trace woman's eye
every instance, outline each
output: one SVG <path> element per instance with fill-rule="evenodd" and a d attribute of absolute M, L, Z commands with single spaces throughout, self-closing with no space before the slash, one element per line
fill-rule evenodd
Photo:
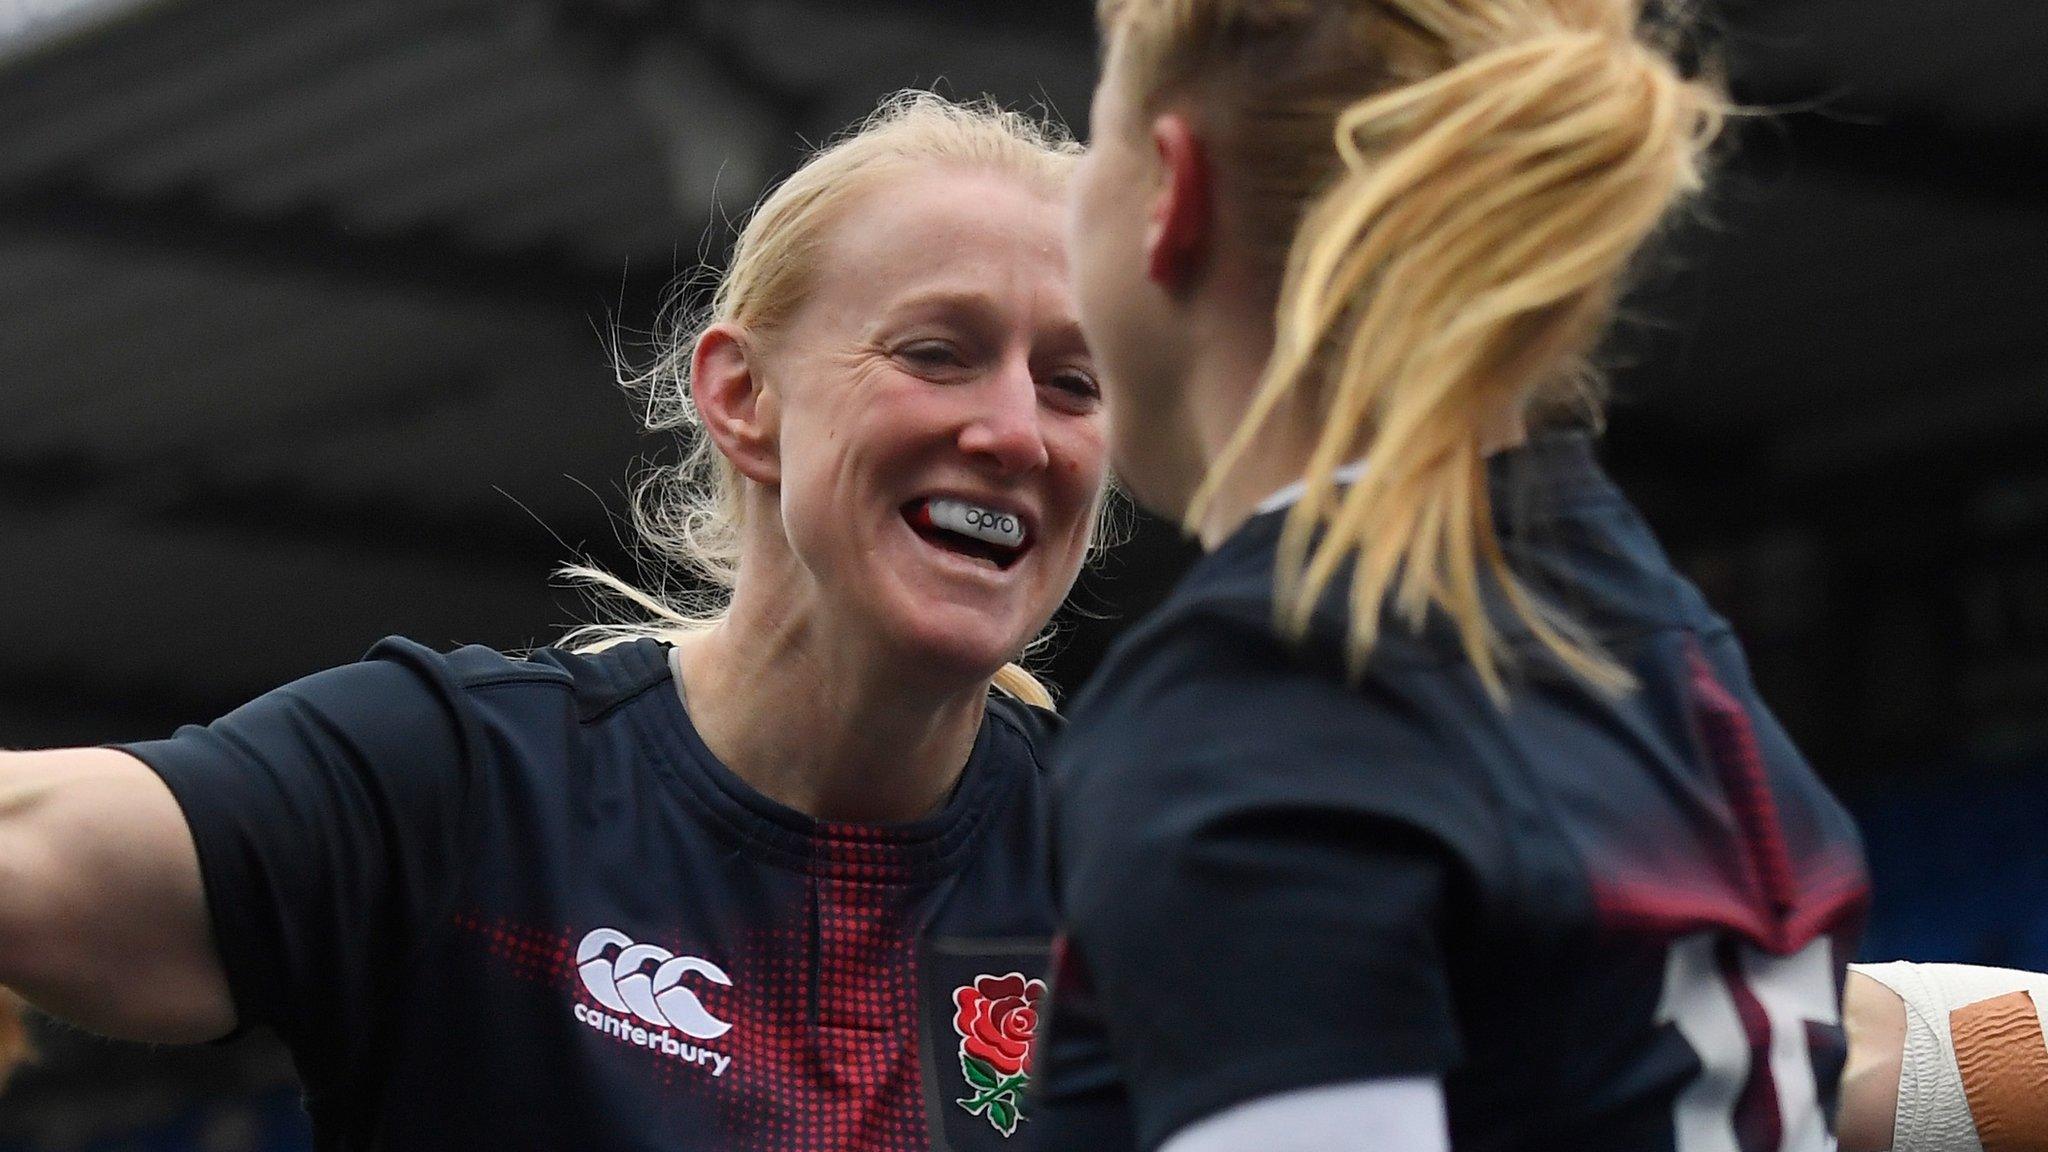
<path fill-rule="evenodd" d="M 1078 370 L 1063 370 L 1053 375 L 1049 382 L 1052 387 L 1076 399 L 1091 402 L 1100 399 L 1100 385 L 1091 374 Z"/>
<path fill-rule="evenodd" d="M 942 368 L 963 366 L 965 362 L 960 353 L 952 345 L 942 342 L 930 341 L 908 345 L 898 351 L 898 356 L 916 366 L 923 368 Z"/>

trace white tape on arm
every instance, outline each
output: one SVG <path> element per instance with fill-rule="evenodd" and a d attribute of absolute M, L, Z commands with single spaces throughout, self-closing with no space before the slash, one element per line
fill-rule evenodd
<path fill-rule="evenodd" d="M 2048 1075 L 2048 1046 L 2043 1043 L 2039 1010 L 2048 1000 L 2048 975 L 1976 966 L 1896 962 L 1851 967 L 1897 993 L 1907 1012 L 1892 1152 L 2017 1152 L 2048 1147 L 2048 1105 L 2042 1102 L 2044 1075 Z"/>

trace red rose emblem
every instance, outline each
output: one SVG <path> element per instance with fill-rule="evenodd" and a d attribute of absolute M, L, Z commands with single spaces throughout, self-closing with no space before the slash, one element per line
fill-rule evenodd
<path fill-rule="evenodd" d="M 955 993 L 956 1014 L 953 1026 L 963 1039 L 962 1052 L 984 1061 L 1005 1078 L 1030 1071 L 1039 1002 L 1045 991 L 1044 981 L 1013 973 L 1003 976 L 979 976 L 972 985 L 959 987 Z"/>
<path fill-rule="evenodd" d="M 985 1117 L 1005 1138 L 1011 1135 L 1022 1118 L 1020 1094 L 1028 1085 L 1040 1001 L 1046 990 L 1044 981 L 1014 972 L 1001 976 L 983 975 L 956 990 L 954 1028 L 961 1038 L 960 1061 L 971 1095 L 957 1102 L 971 1114 Z"/>

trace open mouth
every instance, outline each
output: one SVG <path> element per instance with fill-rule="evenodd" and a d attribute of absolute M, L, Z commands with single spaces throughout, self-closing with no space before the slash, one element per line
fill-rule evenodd
<path fill-rule="evenodd" d="M 1008 569 L 1031 547 L 1029 534 L 1022 518 L 1013 513 L 953 498 L 935 497 L 914 500 L 903 506 L 902 514 L 914 531 L 932 545 L 985 563 L 998 569 Z"/>

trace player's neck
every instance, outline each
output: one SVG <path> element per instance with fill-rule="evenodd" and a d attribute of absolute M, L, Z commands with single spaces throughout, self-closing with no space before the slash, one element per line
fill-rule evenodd
<path fill-rule="evenodd" d="M 1190 526 L 1206 550 L 1214 550 L 1269 500 L 1304 478 L 1311 456 L 1326 431 L 1327 418 L 1322 412 L 1285 400 L 1265 421 L 1255 440 L 1219 486 L 1199 522 Z M 1207 475 L 1230 444 L 1260 387 L 1273 346 L 1271 326 L 1241 322 L 1235 325 L 1213 324 L 1196 327 L 1218 334 L 1192 356 L 1184 394 L 1192 407 L 1200 449 L 1200 474 Z M 1489 415 L 1477 426 L 1481 455 L 1489 456 L 1527 441 L 1528 429 L 1520 408 Z M 1371 454 L 1366 438 L 1361 436 L 1355 458 Z"/>
<path fill-rule="evenodd" d="M 941 808 L 959 780 L 978 733 L 986 698 L 986 685 L 964 685 L 954 693 L 915 693 L 883 663 L 835 649 L 801 623 L 757 615 L 738 602 L 725 624 L 683 643 L 682 659 L 691 720 L 708 746 L 731 771 L 770 799 L 820 820 L 895 823 L 924 817 Z"/>
<path fill-rule="evenodd" d="M 1210 309 L 1215 315 L 1192 327 L 1190 334 L 1201 346 L 1190 358 L 1184 393 L 1191 410 L 1199 452 L 1199 480 L 1209 473 L 1234 438 L 1257 392 L 1274 343 L 1270 304 L 1262 300 L 1248 304 L 1241 294 L 1219 299 Z M 1189 525 L 1205 549 L 1213 550 L 1251 515 L 1260 501 L 1300 476 L 1320 424 L 1291 404 L 1284 404 L 1266 420 L 1258 436 L 1210 499 L 1199 522 Z"/>

